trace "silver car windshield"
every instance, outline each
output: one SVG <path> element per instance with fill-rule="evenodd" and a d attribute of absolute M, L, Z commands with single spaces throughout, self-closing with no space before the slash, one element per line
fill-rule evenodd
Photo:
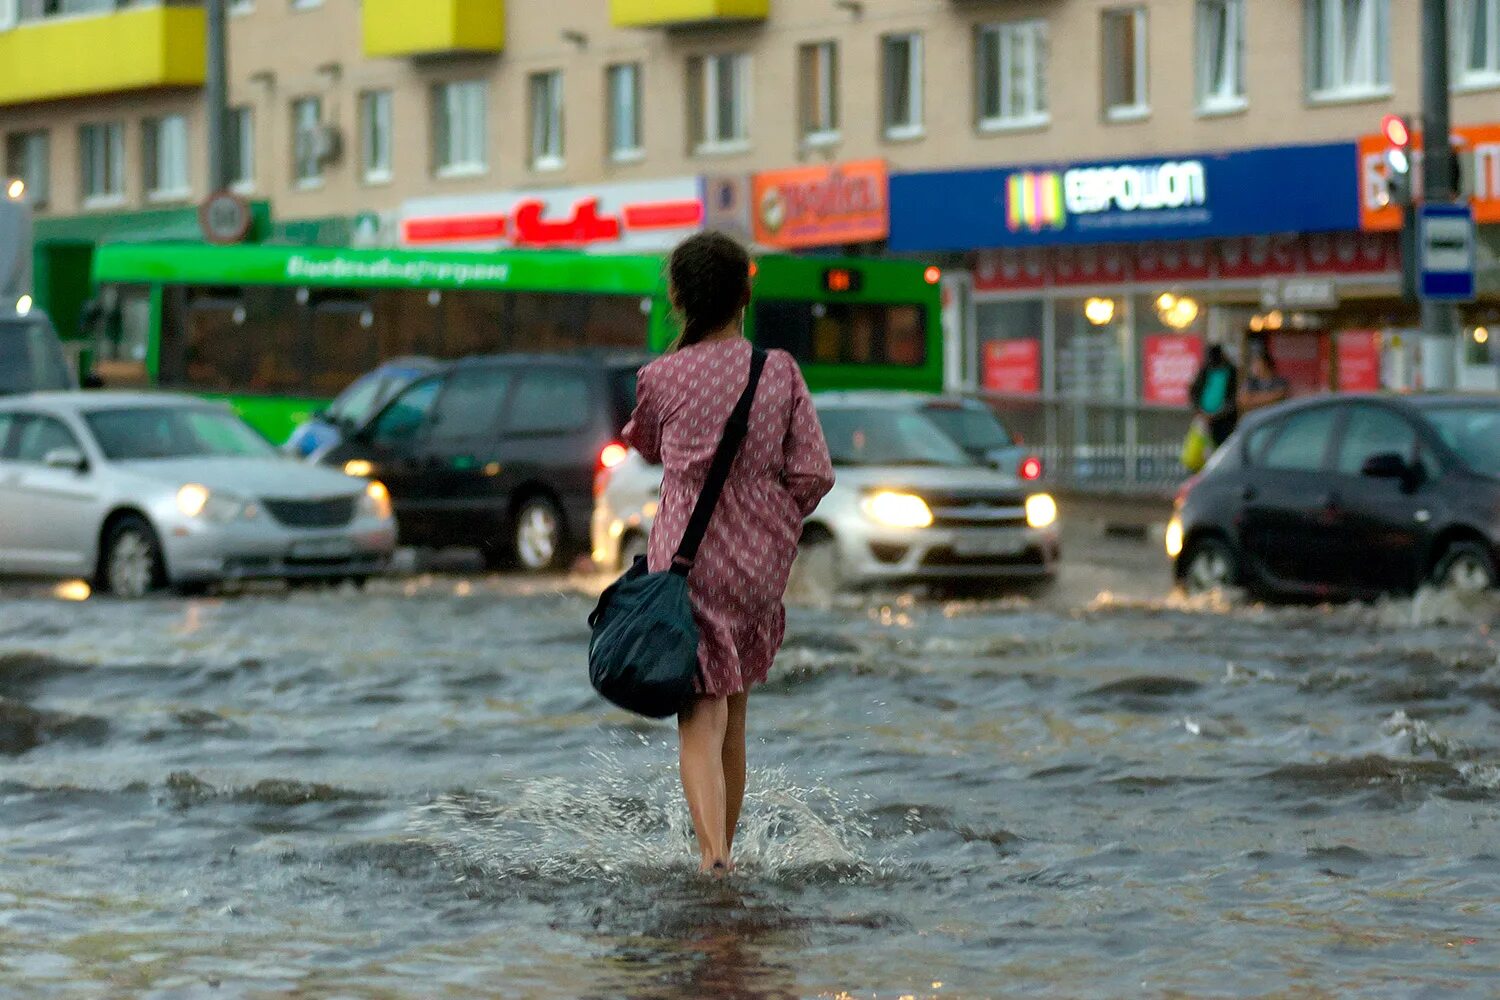
<path fill-rule="evenodd" d="M 970 466 L 975 461 L 925 416 L 914 411 L 839 407 L 820 411 L 819 416 L 834 466 Z"/>
<path fill-rule="evenodd" d="M 196 457 L 258 458 L 274 455 L 274 449 L 252 429 L 232 414 L 208 408 L 186 407 L 140 407 L 89 412 L 85 418 L 102 452 L 111 461 L 160 460 Z"/>

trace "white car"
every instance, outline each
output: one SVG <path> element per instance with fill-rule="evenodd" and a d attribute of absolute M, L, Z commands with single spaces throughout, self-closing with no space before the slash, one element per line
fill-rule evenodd
<path fill-rule="evenodd" d="M 983 580 L 1048 580 L 1054 576 L 1060 556 L 1057 504 L 1049 494 L 1029 490 L 1018 476 L 977 462 L 916 407 L 892 405 L 891 393 L 823 393 L 814 398 L 836 471 L 836 485 L 804 525 L 803 555 L 827 561 L 837 586 L 857 586 L 885 582 Z M 593 526 L 593 558 L 602 569 L 618 569 L 644 552 L 659 498 L 661 472 L 633 452 L 624 461 L 601 474 Z"/>
<path fill-rule="evenodd" d="M 34 394 L 0 399 L 0 574 L 86 580 L 121 597 L 138 597 L 166 587 L 189 591 L 215 582 L 253 578 L 362 580 L 385 569 L 397 541 L 388 493 L 382 485 L 283 457 L 227 407 L 190 397 L 116 392 Z"/>

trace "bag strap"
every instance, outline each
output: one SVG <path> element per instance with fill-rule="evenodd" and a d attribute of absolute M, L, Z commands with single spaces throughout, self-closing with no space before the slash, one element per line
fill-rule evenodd
<path fill-rule="evenodd" d="M 767 357 L 766 351 L 752 347 L 749 377 L 745 388 L 729 418 L 715 453 L 702 490 L 693 511 L 672 564 L 671 572 L 686 577 L 691 570 L 730 471 L 748 431 L 750 414 L 754 398 Z"/>

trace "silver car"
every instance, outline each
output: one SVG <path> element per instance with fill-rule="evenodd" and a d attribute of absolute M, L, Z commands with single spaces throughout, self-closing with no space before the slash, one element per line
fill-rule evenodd
<path fill-rule="evenodd" d="M 1060 553 L 1057 504 L 1049 494 L 1028 490 L 1019 477 L 980 463 L 963 450 L 902 393 L 823 393 L 814 398 L 836 471 L 836 485 L 804 525 L 802 560 L 819 565 L 837 587 L 888 582 L 982 580 L 1049 580 L 1055 573 Z M 616 569 L 644 551 L 659 497 L 660 472 L 634 453 L 602 476 L 593 524 L 594 561 L 603 568 Z"/>
<path fill-rule="evenodd" d="M 226 407 L 194 398 L 157 394 L 98 392 L 33 394 L 0 400 L 0 574 L 82 579 L 122 597 L 138 597 L 166 586 L 189 592 L 215 582 L 255 578 L 362 580 L 383 570 L 396 544 L 396 528 L 384 486 L 285 458 Z"/>

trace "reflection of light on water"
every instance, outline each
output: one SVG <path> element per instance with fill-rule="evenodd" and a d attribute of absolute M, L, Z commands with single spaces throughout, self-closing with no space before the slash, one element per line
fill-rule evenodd
<path fill-rule="evenodd" d="M 60 583 L 54 588 L 53 593 L 56 598 L 63 600 L 80 602 L 88 600 L 92 594 L 92 588 L 88 583 L 82 580 L 71 580 Z"/>

